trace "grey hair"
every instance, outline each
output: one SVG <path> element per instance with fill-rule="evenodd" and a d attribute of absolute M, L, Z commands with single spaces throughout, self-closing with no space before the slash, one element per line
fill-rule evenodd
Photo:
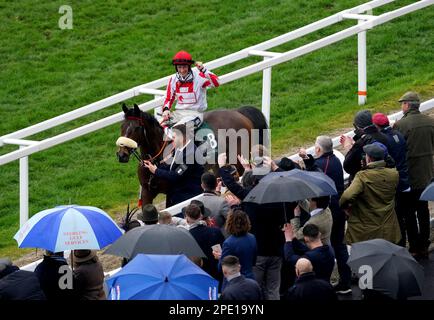
<path fill-rule="evenodd" d="M 323 136 L 319 136 L 316 138 L 316 142 L 322 150 L 325 153 L 333 151 L 333 144 L 332 139 L 328 136 L 321 135 Z"/>

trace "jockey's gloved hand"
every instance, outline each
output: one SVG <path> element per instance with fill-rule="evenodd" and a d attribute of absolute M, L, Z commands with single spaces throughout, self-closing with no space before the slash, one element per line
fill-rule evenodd
<path fill-rule="evenodd" d="M 163 111 L 162 115 L 164 120 L 169 120 L 170 118 L 170 110 L 166 109 L 167 110 Z"/>
<path fill-rule="evenodd" d="M 199 61 L 198 60 L 195 64 L 197 68 L 200 72 L 205 72 L 206 70 L 206 69 L 203 64 L 203 63 Z"/>

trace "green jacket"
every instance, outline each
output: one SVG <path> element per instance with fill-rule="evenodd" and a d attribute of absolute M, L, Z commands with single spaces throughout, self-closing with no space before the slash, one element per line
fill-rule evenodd
<path fill-rule="evenodd" d="M 428 116 L 423 114 L 417 109 L 411 109 L 406 112 L 401 120 L 397 121 L 394 127 L 403 134 L 407 142 L 407 160 L 411 189 L 424 189 L 430 182 L 434 175 L 433 172 L 434 138 L 434 119 Z"/>
<path fill-rule="evenodd" d="M 401 239 L 400 229 L 394 208 L 394 199 L 399 179 L 398 171 L 394 168 L 386 168 L 386 161 L 376 161 L 368 164 L 367 169 L 358 172 L 351 184 L 343 193 L 340 200 L 340 205 L 345 208 L 350 204 L 352 205 L 346 233 L 346 240 L 348 244 L 372 239 L 381 238 L 396 243 Z"/>

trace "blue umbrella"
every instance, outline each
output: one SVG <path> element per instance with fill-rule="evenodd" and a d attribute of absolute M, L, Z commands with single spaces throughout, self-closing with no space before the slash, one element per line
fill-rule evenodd
<path fill-rule="evenodd" d="M 49 250 L 53 252 L 59 252 L 68 250 L 91 249 L 100 249 L 112 243 L 122 235 L 122 231 L 111 218 L 107 213 L 95 207 L 85 206 L 70 205 L 66 206 L 60 206 L 39 212 L 23 225 L 14 237 L 20 248 L 41 248 Z"/>
<path fill-rule="evenodd" d="M 109 299 L 114 300 L 217 300 L 217 292 L 218 282 L 186 257 L 185 255 L 152 255 L 138 254 L 135 258 L 128 263 L 123 269 L 108 279 L 106 282 L 109 289 Z"/>
<path fill-rule="evenodd" d="M 434 182 L 433 182 L 429 184 L 422 193 L 420 199 L 420 200 L 427 201 L 434 201 Z"/>

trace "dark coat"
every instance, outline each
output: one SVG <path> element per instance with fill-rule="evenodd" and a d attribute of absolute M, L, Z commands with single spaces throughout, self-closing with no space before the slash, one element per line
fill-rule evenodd
<path fill-rule="evenodd" d="M 212 253 L 212 246 L 218 244 L 222 245 L 225 239 L 219 228 L 214 228 L 203 225 L 198 225 L 189 230 L 194 239 L 195 239 L 205 254 L 207 258 L 203 260 L 203 269 L 208 273 L 215 278 L 218 277 L 218 260 L 216 260 Z"/>
<path fill-rule="evenodd" d="M 430 182 L 434 176 L 433 169 L 434 141 L 434 119 L 421 113 L 416 109 L 410 109 L 404 114 L 403 118 L 395 123 L 394 128 L 402 133 L 407 142 L 407 162 L 411 188 L 417 190 L 423 190 Z"/>
<path fill-rule="evenodd" d="M 376 141 L 384 144 L 389 151 L 389 145 L 387 136 L 379 131 L 374 125 L 365 128 L 364 134 L 359 138 L 355 137 L 356 141 L 352 147 L 348 152 L 345 157 L 344 161 L 343 166 L 345 170 L 350 176 L 350 181 L 352 181 L 356 173 L 362 169 L 361 164 L 364 152 L 363 147 Z"/>
<path fill-rule="evenodd" d="M 254 280 L 246 278 L 242 275 L 240 276 L 228 281 L 221 295 L 220 300 L 262 300 L 262 295 L 261 290 L 257 282 Z"/>
<path fill-rule="evenodd" d="M 286 203 L 286 212 L 288 216 L 285 221 L 285 213 L 283 204 L 279 203 L 261 204 L 262 205 L 248 202 L 242 202 L 241 207 L 249 217 L 251 224 L 251 228 L 250 232 L 256 237 L 257 245 L 257 256 L 283 256 L 283 245 L 285 242 L 284 234 L 281 230 L 285 222 L 287 221 L 289 222 L 293 215 L 293 211 L 296 205 L 291 203 Z M 242 200 L 245 198 L 252 188 L 252 187 L 245 188 L 236 182 L 227 170 L 220 168 L 219 173 L 226 187 L 237 197 Z"/>
<path fill-rule="evenodd" d="M 333 288 L 330 283 L 321 279 L 316 278 L 315 273 L 312 272 L 303 274 L 298 278 L 293 286 L 289 290 L 286 297 L 287 300 L 296 301 L 337 301 L 337 296 Z"/>
<path fill-rule="evenodd" d="M 304 244 L 295 237 L 292 241 L 286 242 L 284 246 L 285 256 L 285 260 L 287 261 L 294 267 L 299 258 L 304 257 L 308 259 L 312 263 L 313 269 L 318 279 L 322 279 L 330 283 L 330 279 L 335 263 L 335 258 L 334 254 L 331 249 L 328 245 L 324 245 L 311 250 Z"/>
<path fill-rule="evenodd" d="M 240 261 L 241 269 L 241 274 L 250 279 L 255 279 L 252 269 L 256 262 L 257 252 L 257 248 L 256 239 L 254 235 L 249 233 L 243 236 L 236 236 L 232 235 L 225 240 L 222 247 L 222 254 L 219 263 L 219 270 L 221 270 L 220 262 L 225 256 L 232 255 L 238 257 Z"/>
<path fill-rule="evenodd" d="M 0 300 L 45 300 L 46 298 L 42 290 L 37 276 L 33 272 L 18 270 L 0 279 Z"/>
<path fill-rule="evenodd" d="M 339 200 L 344 190 L 344 174 L 341 161 L 335 156 L 333 152 L 328 152 L 315 159 L 309 155 L 309 159 L 303 161 L 306 163 L 306 169 L 310 171 L 321 171 L 331 178 L 335 183 L 338 194 L 331 196 L 329 207 L 331 211 L 333 219 L 332 229 L 330 239 L 332 244 L 338 244 L 343 242 L 344 233 L 346 217 L 345 212 L 339 207 Z"/>
<path fill-rule="evenodd" d="M 172 165 L 164 163 L 159 165 L 155 173 L 155 176 L 166 180 L 170 183 L 170 188 L 167 193 L 166 203 L 166 207 L 172 206 L 202 193 L 203 191 L 201 187 L 201 177 L 204 171 L 203 166 L 196 163 L 194 155 L 195 155 L 196 147 L 192 141 L 186 147 L 181 154 L 176 155 L 176 160 Z"/>
<path fill-rule="evenodd" d="M 72 290 L 68 289 L 64 289 L 62 290 L 59 286 L 59 279 L 66 274 L 64 273 L 59 273 L 60 267 L 65 266 L 69 266 L 65 258 L 58 256 L 44 256 L 43 261 L 38 265 L 34 271 L 39 280 L 41 288 L 44 292 L 45 295 L 48 300 L 61 300 L 68 299 L 72 295 Z M 73 271 L 69 269 L 70 273 Z"/>
<path fill-rule="evenodd" d="M 105 300 L 106 296 L 103 289 L 104 279 L 104 275 L 103 268 L 101 264 L 97 258 L 93 258 L 93 259 L 84 263 L 80 264 L 74 269 L 73 274 L 73 286 L 75 298 L 79 300 Z"/>
<path fill-rule="evenodd" d="M 387 136 L 389 144 L 388 151 L 392 158 L 394 159 L 396 168 L 399 173 L 399 183 L 396 191 L 402 191 L 406 190 L 410 187 L 409 182 L 409 178 L 406 157 L 407 148 L 406 141 L 403 135 L 398 131 L 393 129 L 389 126 L 387 126 L 380 131 Z"/>

